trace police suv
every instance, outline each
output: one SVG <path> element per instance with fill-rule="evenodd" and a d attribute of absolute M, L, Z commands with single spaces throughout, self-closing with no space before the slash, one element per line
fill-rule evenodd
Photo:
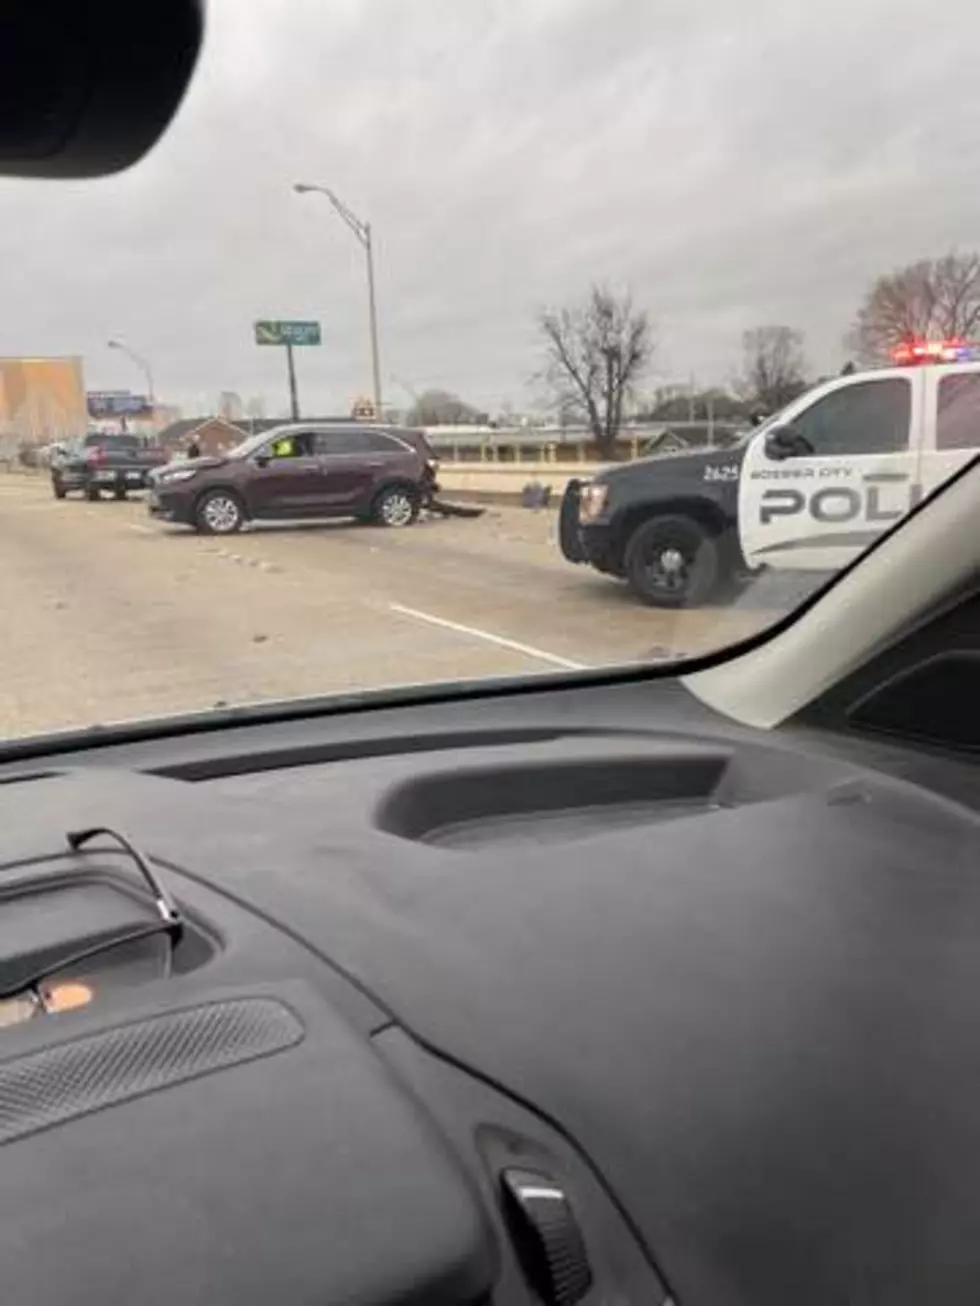
<path fill-rule="evenodd" d="M 589 482 L 571 482 L 562 501 L 560 543 L 565 558 L 626 580 L 640 600 L 661 607 L 698 606 L 762 567 L 834 573 L 848 563 L 920 500 L 980 452 L 980 348 L 956 341 L 903 345 L 894 353 L 894 366 L 843 376 L 816 386 L 750 434 L 736 448 L 652 457 L 605 469 Z"/>

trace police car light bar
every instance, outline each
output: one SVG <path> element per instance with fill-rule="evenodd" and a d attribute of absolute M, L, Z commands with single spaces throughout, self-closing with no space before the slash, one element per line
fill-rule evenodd
<path fill-rule="evenodd" d="M 903 342 L 892 350 L 892 360 L 897 366 L 908 366 L 973 361 L 980 359 L 980 345 L 959 339 L 952 339 L 944 341 L 921 341 Z"/>

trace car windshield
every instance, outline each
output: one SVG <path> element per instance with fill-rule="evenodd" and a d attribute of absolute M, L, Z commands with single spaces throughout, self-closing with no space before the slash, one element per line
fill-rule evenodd
<path fill-rule="evenodd" d="M 160 143 L 132 168 L 93 181 L 4 180 L 7 328 L 0 372 L 0 599 L 6 618 L 0 660 L 0 738 L 374 690 L 579 674 L 620 667 L 676 668 L 730 651 L 782 624 L 980 452 L 980 237 L 969 176 L 975 72 L 973 9 L 905 18 L 883 0 L 853 0 L 845 12 L 769 1 L 663 5 L 644 0 L 532 0 L 491 3 L 284 0 L 275 7 L 211 0 L 203 50 L 184 103 Z"/>

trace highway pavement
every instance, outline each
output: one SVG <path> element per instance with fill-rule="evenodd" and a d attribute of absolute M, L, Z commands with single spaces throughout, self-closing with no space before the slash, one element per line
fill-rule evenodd
<path fill-rule="evenodd" d="M 230 538 L 206 537 L 151 521 L 141 497 L 122 502 L 54 501 L 46 476 L 0 475 L 0 738 L 234 704 L 404 684 L 564 671 L 682 657 L 722 647 L 761 628 L 797 602 L 807 585 L 762 580 L 732 605 L 671 613 L 641 606 L 621 583 L 564 562 L 556 545 L 556 513 L 493 506 L 478 520 L 432 518 L 400 531 L 343 523 L 257 527 Z"/>

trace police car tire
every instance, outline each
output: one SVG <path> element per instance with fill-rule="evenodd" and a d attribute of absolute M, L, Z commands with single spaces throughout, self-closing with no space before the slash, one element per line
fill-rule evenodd
<path fill-rule="evenodd" d="M 670 608 L 698 607 L 707 602 L 718 589 L 722 571 L 721 552 L 718 540 L 712 536 L 694 519 L 681 515 L 654 516 L 641 523 L 630 537 L 625 550 L 625 574 L 630 587 L 636 595 L 649 605 Z M 649 562 L 650 554 L 659 549 L 676 549 L 684 555 L 686 563 L 686 584 L 676 589 L 667 589 L 656 584 L 650 573 Z"/>

